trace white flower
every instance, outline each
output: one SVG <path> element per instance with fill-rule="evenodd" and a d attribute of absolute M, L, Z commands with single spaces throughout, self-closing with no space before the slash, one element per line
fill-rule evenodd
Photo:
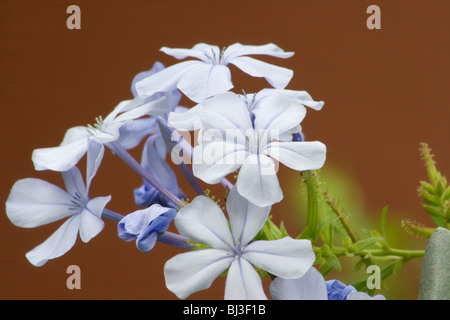
<path fill-rule="evenodd" d="M 56 186 L 40 179 L 28 178 L 19 180 L 13 185 L 6 204 L 6 213 L 11 222 L 17 226 L 25 228 L 32 228 L 54 222 L 61 219 L 68 218 L 47 240 L 26 254 L 29 261 L 36 266 L 42 266 L 50 259 L 56 258 L 66 253 L 75 243 L 78 232 L 83 242 L 88 242 L 100 232 L 104 226 L 101 216 L 104 208 L 111 198 L 110 196 L 90 199 L 89 194 L 89 189 L 92 179 L 95 175 L 104 152 L 95 145 L 90 143 L 89 148 L 98 148 L 89 153 L 87 169 L 87 180 L 85 185 L 80 172 L 77 167 L 73 167 L 68 171 L 62 173 L 67 192 Z"/>
<path fill-rule="evenodd" d="M 301 91 L 280 89 L 267 88 L 255 93 L 245 94 L 239 95 L 243 100 L 250 112 L 258 109 L 261 104 L 264 105 L 263 101 L 273 95 L 284 95 L 293 99 L 300 105 L 308 107 L 318 111 L 322 109 L 324 102 L 322 101 L 314 101 L 309 93 L 305 91 Z M 192 131 L 200 128 L 201 124 L 201 119 L 200 115 L 203 111 L 203 104 L 201 103 L 183 112 L 169 112 L 168 124 L 180 131 Z"/>
<path fill-rule="evenodd" d="M 269 215 L 270 207 L 261 208 L 250 203 L 242 197 L 232 187 L 226 204 L 230 225 L 219 206 L 212 200 L 204 196 L 198 196 L 187 206 L 181 209 L 175 219 L 175 224 L 180 234 L 197 242 L 203 243 L 211 248 L 192 251 L 180 254 L 166 262 L 164 269 L 167 288 L 183 299 L 200 290 L 207 289 L 218 276 L 228 269 L 225 292 L 225 299 L 266 299 L 260 278 L 253 265 L 273 274 L 287 278 L 296 278 L 302 276 L 311 266 L 315 259 L 310 240 L 297 240 L 287 237 L 275 241 L 252 240 L 263 226 Z"/>
<path fill-rule="evenodd" d="M 64 138 L 60 145 L 56 147 L 35 149 L 32 154 L 32 158 L 36 170 L 42 170 L 67 171 L 77 164 L 78 162 L 88 150 L 88 141 L 92 140 L 103 148 L 103 145 L 120 139 L 120 129 L 123 125 L 143 116 L 161 114 L 168 111 L 168 104 L 165 97 L 162 97 L 142 105 L 144 99 L 138 98 L 123 101 L 117 105 L 115 109 L 104 119 L 98 117 L 95 126 L 79 126 L 68 129 L 65 134 Z"/>
<path fill-rule="evenodd" d="M 198 102 L 214 95 L 225 92 L 233 88 L 228 64 L 233 64 L 244 72 L 254 77 L 264 77 L 273 87 L 282 89 L 287 86 L 293 75 L 292 70 L 270 64 L 247 56 L 248 55 L 267 55 L 282 58 L 290 58 L 294 53 L 284 51 L 274 44 L 268 44 L 259 46 L 245 45 L 237 43 L 221 50 L 216 46 L 200 43 L 189 49 L 175 49 L 164 47 L 160 50 L 178 59 L 184 59 L 190 56 L 199 60 L 182 61 L 136 83 L 136 88 L 139 95 L 144 98 L 150 96 L 159 91 L 163 92 L 173 90 L 177 88 L 193 101 Z"/>
<path fill-rule="evenodd" d="M 212 97 L 202 102 L 202 110 L 199 114 L 201 119 L 201 130 L 198 143 L 193 152 L 193 172 L 195 176 L 210 184 L 218 183 L 227 175 L 239 169 L 236 185 L 238 192 L 251 202 L 259 206 L 268 206 L 280 201 L 284 197 L 277 178 L 274 159 L 293 169 L 298 171 L 319 169 L 323 166 L 326 155 L 326 146 L 320 142 L 285 141 L 285 136 L 299 130 L 299 125 L 306 113 L 306 109 L 294 98 L 281 94 L 273 94 L 262 100 L 255 109 L 249 112 L 246 103 L 236 94 L 229 92 Z"/>

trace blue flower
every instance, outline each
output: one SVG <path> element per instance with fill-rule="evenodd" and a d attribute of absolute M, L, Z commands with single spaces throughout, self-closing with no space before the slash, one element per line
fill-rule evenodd
<path fill-rule="evenodd" d="M 157 240 L 158 234 L 165 232 L 168 228 L 170 223 L 175 217 L 177 213 L 176 209 L 163 207 L 157 203 L 148 208 L 136 211 L 124 217 L 118 224 L 118 237 L 125 241 L 131 241 L 136 240 L 136 245 L 139 250 L 145 253 L 151 252 Z"/>
<path fill-rule="evenodd" d="M 326 281 L 327 292 L 328 296 L 328 300 L 346 300 L 348 295 L 352 292 L 357 290 L 352 286 L 350 285 L 345 285 L 345 284 L 337 280 L 328 280 L 330 281 Z"/>
<path fill-rule="evenodd" d="M 184 196 L 179 188 L 176 175 L 165 159 L 167 154 L 167 148 L 161 135 L 152 135 L 147 140 L 144 146 L 142 154 L 141 163 L 142 167 L 148 172 L 166 188 L 172 193 L 182 199 Z M 167 207 L 171 207 L 175 208 L 176 204 L 171 201 L 152 185 L 145 180 L 144 180 L 142 186 L 134 190 L 135 203 L 140 206 L 146 207 L 156 203 L 160 204 Z"/>

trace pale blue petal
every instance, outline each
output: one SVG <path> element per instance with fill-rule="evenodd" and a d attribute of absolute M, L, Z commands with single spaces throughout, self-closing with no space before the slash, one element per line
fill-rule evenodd
<path fill-rule="evenodd" d="M 154 178 L 175 195 L 179 196 L 183 196 L 179 188 L 176 176 L 172 169 L 166 161 L 167 148 L 161 136 L 159 135 L 153 135 L 147 139 L 142 152 L 141 164 L 145 170 L 149 172 Z M 151 185 L 146 181 L 144 181 L 142 186 L 134 191 L 135 201 L 139 206 L 148 206 L 154 203 L 159 203 L 165 206 L 169 206 L 174 207 L 175 205 Z"/>
<path fill-rule="evenodd" d="M 214 248 L 229 250 L 229 245 L 233 245 L 233 240 L 228 223 L 220 207 L 211 199 L 205 196 L 197 196 L 190 204 L 180 209 L 175 219 L 175 225 L 180 234 L 195 241 L 202 243 Z"/>
<path fill-rule="evenodd" d="M 35 266 L 43 266 L 47 261 L 61 256 L 71 249 L 75 243 L 77 237 L 81 215 L 76 215 L 66 221 L 45 241 L 41 244 L 30 251 L 26 255 L 27 259 Z"/>
<path fill-rule="evenodd" d="M 242 100 L 239 95 L 230 92 L 218 95 L 206 100 L 201 103 L 202 107 L 199 111 L 203 125 L 207 128 L 220 129 L 224 134 L 224 139 L 226 131 L 233 130 L 237 131 L 231 133 L 235 134 L 230 138 L 236 138 L 242 142 L 242 137 L 240 137 L 239 132 L 242 132 L 243 137 L 245 137 L 245 131 L 249 129 L 253 129 L 252 121 L 246 105 Z"/>
<path fill-rule="evenodd" d="M 276 57 L 281 58 L 288 58 L 294 55 L 294 52 L 286 52 L 274 44 L 272 43 L 267 44 L 263 45 L 243 45 L 239 43 L 236 43 L 226 48 L 223 57 L 224 62 L 226 63 L 231 59 L 241 56 L 248 55 L 267 55 Z"/>
<path fill-rule="evenodd" d="M 157 233 L 166 231 L 171 221 L 173 220 L 177 213 L 176 209 L 163 207 L 158 204 L 151 205 L 151 207 L 133 212 L 123 218 L 118 225 L 118 237 L 126 241 L 130 241 L 136 239 L 136 244 L 138 249 L 144 252 L 149 252 L 153 247 L 156 241 Z"/>
<path fill-rule="evenodd" d="M 190 57 L 194 58 L 207 62 L 210 60 L 205 56 L 205 52 L 207 52 L 216 46 L 212 46 L 205 44 L 198 44 L 191 49 L 187 49 L 173 48 L 163 47 L 159 50 L 161 51 L 168 55 L 175 57 L 177 59 L 184 59 Z"/>
<path fill-rule="evenodd" d="M 79 198 L 82 202 L 87 202 L 88 198 L 88 192 L 80 170 L 76 167 L 72 167 L 70 170 L 62 172 L 62 176 L 64 181 L 67 192 L 73 197 Z"/>
<path fill-rule="evenodd" d="M 150 76 L 164 69 L 165 68 L 163 64 L 158 61 L 154 63 L 154 64 L 150 70 L 141 72 L 139 73 L 133 78 L 131 87 L 131 91 L 134 97 L 139 96 L 135 87 L 137 82 Z"/>
<path fill-rule="evenodd" d="M 306 106 L 318 111 L 321 110 L 324 105 L 324 101 L 314 101 L 309 93 L 306 91 L 291 90 L 283 89 L 267 88 L 261 90 L 255 94 L 255 108 L 257 108 L 259 103 L 268 97 L 272 95 L 277 93 L 289 96 L 295 99 L 304 106 Z"/>
<path fill-rule="evenodd" d="M 47 224 L 70 216 L 82 210 L 75 208 L 72 202 L 73 198 L 72 196 L 60 188 L 43 180 L 31 178 L 25 178 L 17 181 L 13 186 L 6 202 L 6 213 L 11 222 L 17 226 L 25 228 L 31 228 Z"/>
<path fill-rule="evenodd" d="M 201 63 L 190 69 L 184 73 L 177 86 L 177 88 L 181 91 L 190 99 L 195 102 L 199 103 L 208 98 L 227 91 L 234 87 L 231 81 L 231 74 L 229 68 L 223 65 L 206 64 Z"/>
<path fill-rule="evenodd" d="M 193 160 L 192 167 L 194 176 L 195 176 L 209 184 L 215 184 L 220 182 L 225 176 L 238 170 L 245 161 L 248 152 L 243 144 L 237 144 L 226 141 L 214 140 L 211 142 L 204 142 L 196 146 L 193 150 Z"/>
<path fill-rule="evenodd" d="M 115 118 L 113 122 L 126 122 L 132 120 L 134 120 L 147 115 L 160 115 L 165 113 L 169 111 L 169 105 L 167 100 L 165 96 L 162 96 L 158 98 L 135 107 L 122 113 Z"/>
<path fill-rule="evenodd" d="M 293 239 L 289 237 L 286 237 L 281 239 L 270 241 L 261 240 L 250 243 L 244 250 L 242 257 L 246 259 L 256 266 L 276 276 L 289 279 L 293 279 L 301 277 L 310 269 L 315 260 L 315 255 L 310 241 L 302 239 Z"/>
<path fill-rule="evenodd" d="M 264 77 L 270 85 L 272 85 L 274 88 L 281 89 L 285 88 L 293 77 L 293 71 L 289 69 L 271 64 L 250 57 L 243 56 L 229 59 L 227 62 L 233 64 L 244 72 L 254 77 Z"/>
<path fill-rule="evenodd" d="M 225 300 L 268 300 L 264 292 L 261 279 L 254 267 L 245 259 L 241 258 L 236 258 L 233 262 L 228 270 L 225 291 Z"/>
<path fill-rule="evenodd" d="M 157 241 L 158 237 L 158 233 L 156 232 L 152 232 L 148 234 L 147 234 L 145 238 L 139 239 L 138 240 L 136 243 L 136 247 L 141 251 L 145 253 L 147 253 L 151 251 L 154 247 Z"/>
<path fill-rule="evenodd" d="M 168 115 L 168 125 L 180 131 L 191 131 L 196 130 L 201 128 L 201 119 L 200 115 L 202 111 L 202 104 L 199 104 L 183 112 L 170 112 Z"/>
<path fill-rule="evenodd" d="M 285 279 L 277 276 L 270 284 L 270 295 L 275 300 L 328 300 L 327 291 L 325 280 L 319 271 L 312 266 L 302 277 L 294 279 Z"/>
<path fill-rule="evenodd" d="M 254 204 L 261 207 L 269 206 L 281 201 L 283 197 L 283 194 L 276 174 L 275 165 L 272 159 L 264 155 L 260 155 L 252 154 L 247 157 L 239 172 L 236 184 L 237 190 L 241 195 Z"/>
<path fill-rule="evenodd" d="M 293 98 L 289 96 L 280 93 L 276 93 L 264 99 L 259 103 L 257 108 L 252 111 L 255 116 L 255 128 L 267 130 L 272 135 L 274 134 L 269 131 L 277 131 L 279 135 L 294 128 L 299 125 L 306 115 L 306 108 Z"/>
<path fill-rule="evenodd" d="M 199 65 L 203 65 L 205 63 L 198 61 L 185 61 L 171 66 L 160 71 L 135 83 L 136 91 L 139 97 L 146 98 L 151 96 L 158 92 L 167 92 L 171 91 L 176 90 L 179 82 L 187 71 L 191 70 Z"/>
<path fill-rule="evenodd" d="M 149 135 L 158 133 L 159 129 L 157 125 L 157 116 L 153 117 L 149 117 L 133 120 L 135 121 L 125 123 L 124 125 L 120 127 L 120 137 L 117 142 L 126 150 L 132 149 L 133 148 L 140 144 L 143 139 Z"/>
<path fill-rule="evenodd" d="M 101 232 L 104 226 L 104 223 L 101 218 L 101 215 L 107 203 L 111 200 L 111 195 L 106 197 L 98 197 L 93 199 L 88 202 L 86 208 L 84 208 L 80 215 L 81 215 L 80 224 L 80 237 L 83 242 L 89 242 L 90 240 Z"/>
<path fill-rule="evenodd" d="M 345 284 L 338 280 L 329 280 L 327 281 L 326 282 L 326 286 L 328 294 L 328 300 L 345 300 L 348 294 L 356 290 L 353 286 L 349 285 L 345 285 Z"/>
<path fill-rule="evenodd" d="M 185 299 L 190 295 L 195 292 L 209 288 L 214 280 L 226 270 L 230 265 L 234 257 L 223 250 L 208 249 L 193 251 L 179 254 L 167 261 L 164 267 L 164 271 L 166 287 L 181 299 Z"/>
<path fill-rule="evenodd" d="M 36 170 L 42 170 L 67 171 L 77 164 L 86 152 L 87 148 L 87 139 L 90 134 L 85 127 L 75 127 L 68 130 L 65 135 L 63 142 L 57 147 L 35 149 L 32 154 L 32 160 Z"/>
<path fill-rule="evenodd" d="M 101 144 L 95 141 L 90 139 L 88 143 L 87 155 L 86 178 L 86 193 L 89 194 L 89 191 L 92 180 L 96 174 L 103 158 L 105 149 L 103 144 Z"/>
<path fill-rule="evenodd" d="M 236 245 L 245 246 L 254 238 L 264 225 L 270 213 L 271 206 L 261 207 L 252 204 L 238 193 L 236 187 L 233 187 L 227 196 L 226 207 L 230 222 L 232 232 Z"/>
<path fill-rule="evenodd" d="M 316 141 L 302 141 L 278 142 L 271 142 L 263 152 L 273 158 L 278 160 L 282 163 L 290 168 L 298 171 L 311 170 L 315 170 L 319 169 L 323 166 L 326 159 L 326 147 L 323 143 Z"/>
<path fill-rule="evenodd" d="M 354 292 L 349 293 L 347 296 L 346 300 L 386 300 L 386 298 L 382 295 L 378 294 L 380 295 L 371 296 L 366 293 L 362 292 L 352 291 Z"/>

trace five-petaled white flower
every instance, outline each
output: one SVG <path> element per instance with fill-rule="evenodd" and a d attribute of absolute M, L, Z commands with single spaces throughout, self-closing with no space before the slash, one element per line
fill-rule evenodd
<path fill-rule="evenodd" d="M 284 197 L 277 178 L 274 159 L 297 171 L 320 169 L 323 165 L 326 157 L 326 148 L 323 143 L 316 141 L 291 141 L 285 137 L 302 129 L 299 125 L 306 113 L 305 107 L 294 98 L 284 94 L 273 94 L 261 100 L 257 107 L 251 111 L 247 109 L 247 104 L 236 94 L 228 92 L 205 100 L 201 103 L 202 107 L 199 114 L 201 121 L 201 129 L 199 134 L 198 143 L 193 152 L 193 172 L 195 176 L 210 184 L 215 184 L 229 174 L 239 170 L 236 186 L 239 193 L 253 203 L 259 206 L 268 206 L 280 201 Z"/>
<path fill-rule="evenodd" d="M 17 226 L 25 228 L 32 228 L 54 222 L 69 217 L 47 240 L 27 253 L 26 256 L 31 263 L 36 266 L 42 266 L 50 259 L 59 257 L 71 249 L 75 242 L 78 232 L 83 242 L 87 242 L 100 233 L 104 226 L 101 216 L 106 205 L 110 200 L 111 196 L 90 198 L 89 193 L 90 184 L 97 171 L 103 155 L 103 150 L 93 150 L 88 154 L 86 175 L 87 179 L 85 184 L 78 168 L 74 167 L 62 173 L 67 192 L 56 186 L 41 179 L 29 178 L 18 180 L 13 186 L 6 203 L 6 213 L 11 222 Z M 90 143 L 88 147 L 98 149 L 98 145 Z"/>
<path fill-rule="evenodd" d="M 309 93 L 305 91 L 289 90 L 281 89 L 267 88 L 255 93 L 245 93 L 240 96 L 250 112 L 258 109 L 262 102 L 273 95 L 283 95 L 295 99 L 298 104 L 305 106 L 318 111 L 322 109 L 324 102 L 322 101 L 314 101 Z M 203 111 L 203 104 L 200 103 L 193 107 L 179 112 L 170 112 L 168 120 L 170 125 L 175 128 L 182 131 L 191 131 L 200 129 L 201 125 L 201 114 Z"/>
<path fill-rule="evenodd" d="M 198 103 L 207 98 L 217 94 L 226 92 L 232 88 L 231 75 L 227 64 L 232 64 L 253 77 L 264 77 L 273 87 L 281 89 L 285 88 L 293 76 L 292 70 L 267 63 L 247 56 L 248 55 L 266 55 L 281 58 L 290 58 L 294 53 L 284 51 L 274 44 L 269 44 L 257 46 L 236 43 L 220 51 L 219 47 L 201 42 L 190 49 L 176 49 L 164 47 L 160 50 L 178 59 L 184 59 L 190 56 L 199 60 L 186 61 L 173 65 L 158 73 L 137 82 L 136 87 L 138 94 L 144 98 L 150 96 L 159 91 L 166 92 L 177 88 L 193 101 Z"/>
<path fill-rule="evenodd" d="M 175 224 L 180 234 L 193 240 L 205 244 L 211 248 L 181 253 L 166 262 L 164 269 L 167 288 L 182 299 L 197 291 L 209 288 L 213 281 L 221 274 L 228 269 L 225 291 L 225 299 L 266 299 L 260 278 L 253 265 L 274 275 L 286 278 L 297 278 L 302 276 L 313 264 L 315 257 L 310 240 L 295 240 L 289 237 L 271 241 L 261 240 L 252 241 L 265 223 L 270 211 L 270 207 L 261 208 L 250 203 L 242 197 L 232 188 L 226 202 L 230 225 L 219 206 L 212 200 L 205 196 L 197 196 L 192 203 L 181 209 L 175 219 Z"/>
<path fill-rule="evenodd" d="M 126 124 L 136 119 L 146 115 L 157 115 L 162 114 L 168 111 L 168 105 L 166 97 L 161 97 L 149 102 L 144 102 L 144 99 L 138 98 L 123 101 L 117 105 L 113 111 L 104 119 L 100 117 L 96 118 L 97 123 L 93 126 L 79 126 L 68 129 L 65 134 L 64 138 L 60 145 L 56 147 L 35 149 L 32 154 L 32 158 L 36 170 L 41 170 L 66 171 L 73 168 L 88 150 L 87 146 L 90 140 L 104 148 L 103 145 L 121 139 L 126 139 L 126 137 L 121 137 L 120 128 Z M 133 134 L 133 132 L 127 132 L 127 134 Z"/>

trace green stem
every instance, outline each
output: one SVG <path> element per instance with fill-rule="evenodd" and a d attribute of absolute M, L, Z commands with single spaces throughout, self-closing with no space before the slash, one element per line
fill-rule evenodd
<path fill-rule="evenodd" d="M 350 222 L 342 212 L 333 200 L 329 195 L 328 193 L 324 193 L 324 197 L 327 202 L 327 203 L 333 211 L 339 218 L 353 243 L 355 243 L 359 241 L 359 237 L 355 230 L 353 228 Z"/>
<path fill-rule="evenodd" d="M 337 256 L 341 256 L 347 254 L 352 254 L 357 255 L 361 257 L 369 256 L 376 257 L 393 256 L 402 258 L 406 261 L 412 259 L 412 258 L 423 257 L 425 250 L 406 250 L 398 249 L 387 247 L 383 249 L 365 249 L 360 251 L 356 253 L 350 252 L 344 247 L 339 247 L 333 246 L 328 249 Z M 316 254 L 321 251 L 321 247 L 314 246 L 313 249 Z"/>

